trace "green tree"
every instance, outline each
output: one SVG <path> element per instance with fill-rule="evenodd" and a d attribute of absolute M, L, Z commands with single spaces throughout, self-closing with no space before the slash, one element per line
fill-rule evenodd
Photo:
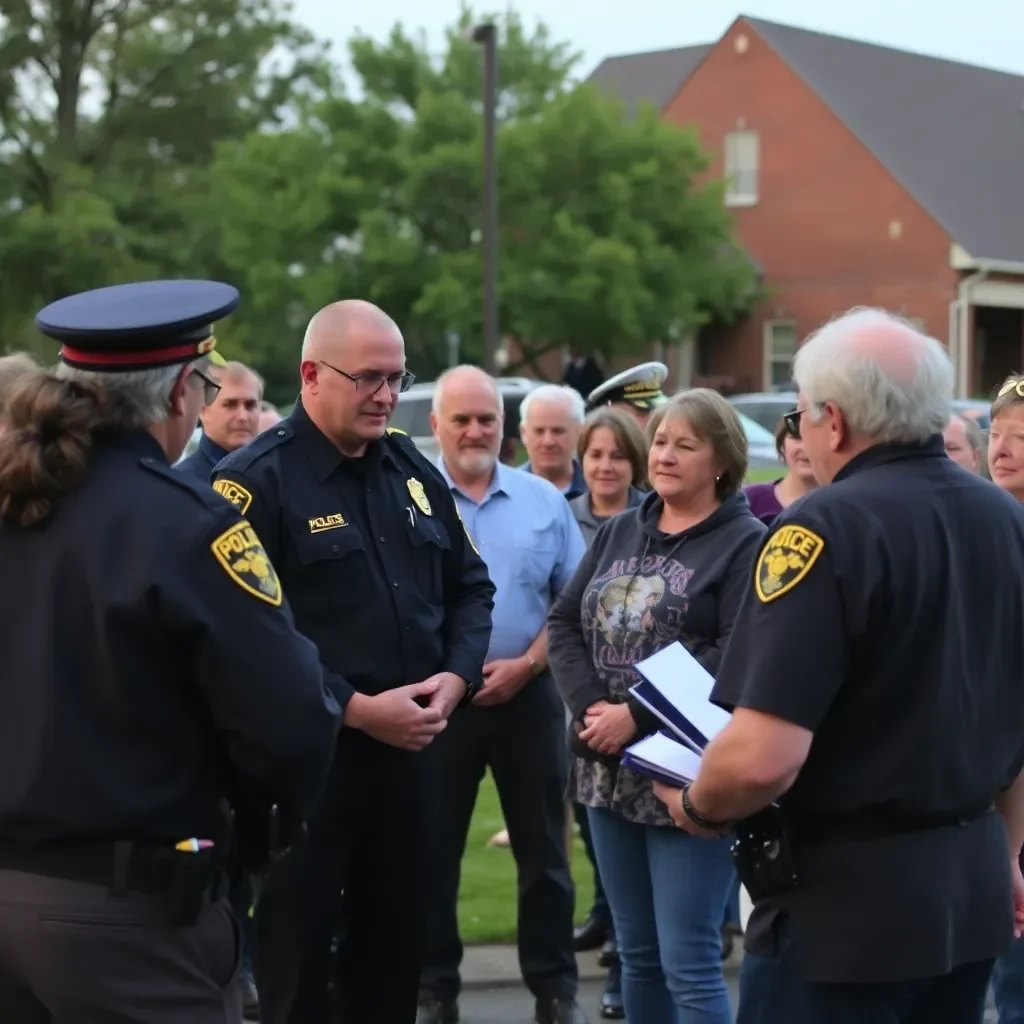
<path fill-rule="evenodd" d="M 32 309 L 69 291 L 135 278 L 226 272 L 217 252 L 217 235 L 209 215 L 209 166 L 219 141 L 244 136 L 279 120 L 327 80 L 323 50 L 291 22 L 287 6 L 277 0 L 0 0 L 0 133 L 7 144 L 0 149 L 0 320 L 8 347 L 37 344 L 30 326 Z"/>
<path fill-rule="evenodd" d="M 465 30 L 480 20 L 464 10 L 440 59 L 432 58 L 424 39 L 396 27 L 384 44 L 357 37 L 350 42 L 349 57 L 358 88 L 347 94 L 340 89 L 307 108 L 301 122 L 286 130 L 223 145 L 213 167 L 213 192 L 221 229 L 223 258 L 247 285 L 246 342 L 268 369 L 280 357 L 282 378 L 294 379 L 295 347 L 303 322 L 318 306 L 351 294 L 377 301 L 404 326 L 414 371 L 427 378 L 445 365 L 450 330 L 463 338 L 463 358 L 480 359 L 482 324 L 482 275 L 479 234 L 482 179 L 481 55 Z M 636 350 L 716 317 L 731 319 L 754 301 L 754 272 L 733 243 L 719 185 L 702 181 L 707 164 L 692 133 L 660 122 L 652 110 L 627 121 L 619 104 L 589 87 L 572 85 L 576 55 L 539 28 L 531 32 L 512 14 L 493 19 L 499 26 L 500 300 L 502 332 L 516 339 L 529 365 L 552 348 L 575 342 L 608 355 Z"/>

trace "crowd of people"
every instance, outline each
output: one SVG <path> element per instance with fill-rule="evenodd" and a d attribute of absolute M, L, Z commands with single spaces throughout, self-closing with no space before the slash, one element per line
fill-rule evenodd
<path fill-rule="evenodd" d="M 732 1024 L 722 958 L 739 926 L 740 884 L 751 894 L 737 1020 L 755 1024 L 979 1024 L 991 985 L 1003 1024 L 1024 1021 L 1024 773 L 1024 379 L 1012 374 L 993 399 L 989 434 L 952 413 L 953 372 L 943 346 L 884 310 L 855 310 L 826 324 L 803 343 L 792 368 L 800 399 L 777 427 L 778 479 L 748 484 L 746 434 L 727 399 L 704 387 L 664 395 L 665 366 L 650 362 L 605 380 L 575 351 L 564 384 L 535 387 L 518 409 L 525 464 L 502 462 L 505 410 L 496 380 L 472 365 L 450 368 L 435 383 L 430 423 L 441 453 L 432 463 L 388 420 L 412 380 L 400 328 L 376 306 L 346 299 L 312 317 L 298 354 L 299 400 L 284 419 L 265 405 L 260 375 L 218 355 L 212 325 L 235 308 L 238 292 L 213 282 L 147 282 L 71 296 L 40 311 L 38 327 L 62 345 L 53 369 L 18 354 L 0 360 L 0 557 L 10 580 L 0 600 L 0 1018 L 23 1023 L 128 1020 L 237 1024 L 243 1011 L 275 1024 L 458 1024 L 463 950 L 457 916 L 460 870 L 479 785 L 489 770 L 498 790 L 517 876 L 518 959 L 538 1024 L 586 1024 L 575 953 L 598 946 L 608 973 L 598 1013 L 638 1024 Z M 689 786 L 669 787 L 621 763 L 624 749 L 662 724 L 631 692 L 637 662 L 678 640 L 716 681 L 711 700 L 732 713 Z M 595 898 L 578 928 L 566 826 L 573 818 L 594 866 Z"/>

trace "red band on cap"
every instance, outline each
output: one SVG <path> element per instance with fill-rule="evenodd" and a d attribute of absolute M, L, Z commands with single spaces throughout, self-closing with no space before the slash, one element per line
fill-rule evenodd
<path fill-rule="evenodd" d="M 61 357 L 71 362 L 88 363 L 99 366 L 126 366 L 135 365 L 143 367 L 150 365 L 173 363 L 179 361 L 183 362 L 192 357 L 205 354 L 213 348 L 208 338 L 200 342 L 141 351 L 119 352 L 88 352 L 65 345 L 61 350 Z"/>

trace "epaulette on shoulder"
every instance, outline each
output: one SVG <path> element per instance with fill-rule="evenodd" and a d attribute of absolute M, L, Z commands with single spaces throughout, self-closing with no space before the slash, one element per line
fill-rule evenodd
<path fill-rule="evenodd" d="M 423 459 L 422 454 L 416 446 L 411 436 L 406 432 L 398 428 L 388 428 L 386 437 L 389 443 L 406 454 L 412 456 L 414 460 L 419 461 Z"/>
<path fill-rule="evenodd" d="M 158 459 L 145 457 L 140 460 L 141 467 L 186 493 L 196 500 L 204 507 L 211 510 L 220 510 L 223 506 L 223 498 L 214 491 L 210 485 L 204 483 L 190 473 L 182 472 Z"/>
<path fill-rule="evenodd" d="M 244 472 L 264 455 L 282 445 L 290 442 L 294 436 L 294 432 L 288 421 L 283 421 L 259 435 L 250 443 L 226 456 L 216 467 L 217 472 L 234 470 Z"/>

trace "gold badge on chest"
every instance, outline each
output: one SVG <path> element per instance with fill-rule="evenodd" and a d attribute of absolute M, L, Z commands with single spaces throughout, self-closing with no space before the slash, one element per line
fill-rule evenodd
<path fill-rule="evenodd" d="M 413 500 L 419 509 L 425 516 L 432 516 L 432 509 L 423 485 L 417 478 L 409 478 L 407 481 L 407 488 Z"/>

